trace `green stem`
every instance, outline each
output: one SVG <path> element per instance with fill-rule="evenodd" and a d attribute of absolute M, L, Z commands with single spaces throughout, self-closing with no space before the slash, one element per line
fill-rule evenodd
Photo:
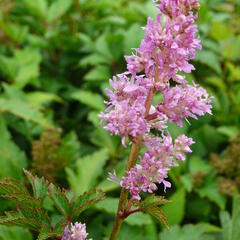
<path fill-rule="evenodd" d="M 128 190 L 122 188 L 119 201 L 117 215 L 116 215 L 112 231 L 110 238 L 110 240 L 116 240 L 118 236 L 121 226 L 123 222 L 124 218 L 126 218 L 124 214 L 125 212 L 128 199 Z M 141 146 L 142 140 L 142 136 L 138 136 L 133 143 L 132 146 L 128 161 L 127 163 L 126 172 L 130 170 L 131 168 L 135 166 L 138 156 Z M 152 103 L 154 93 L 154 89 L 151 89 L 148 94 L 145 105 L 146 109 L 145 115 L 146 117 L 149 113 L 150 108 Z"/>

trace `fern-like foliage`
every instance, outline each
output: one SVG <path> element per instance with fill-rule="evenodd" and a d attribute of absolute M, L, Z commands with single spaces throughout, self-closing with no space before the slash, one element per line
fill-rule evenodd
<path fill-rule="evenodd" d="M 157 219 L 161 222 L 167 227 L 168 227 L 168 224 L 167 219 L 165 213 L 161 210 L 160 206 L 164 205 L 164 204 L 168 203 L 168 200 L 161 196 L 151 195 L 142 201 L 136 202 L 135 205 L 139 207 L 141 211 L 147 213 L 151 215 Z"/>
<path fill-rule="evenodd" d="M 5 212 L 5 216 L 0 217 L 0 224 L 10 226 L 18 226 L 30 229 L 39 233 L 37 240 L 43 240 L 53 238 L 59 239 L 62 236 L 65 226 L 78 217 L 82 212 L 90 207 L 94 204 L 104 199 L 105 195 L 102 191 L 94 190 L 90 192 L 86 192 L 79 196 L 76 196 L 72 193 L 61 189 L 50 183 L 43 178 L 39 178 L 32 175 L 29 171 L 23 170 L 32 188 L 32 193 L 21 183 L 15 179 L 10 178 L 4 179 L 0 181 L 0 194 L 2 197 L 15 203 L 16 209 L 12 211 Z M 50 198 L 56 208 L 59 212 L 61 216 L 58 221 L 58 222 L 52 225 L 51 217 L 48 212 L 44 207 L 44 202 Z"/>

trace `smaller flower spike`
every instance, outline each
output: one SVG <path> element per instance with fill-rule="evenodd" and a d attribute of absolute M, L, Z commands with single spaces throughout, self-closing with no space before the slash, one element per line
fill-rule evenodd
<path fill-rule="evenodd" d="M 157 105 L 157 110 L 162 113 L 166 115 L 170 121 L 182 127 L 182 119 L 187 119 L 185 118 L 191 117 L 197 119 L 197 116 L 202 116 L 206 113 L 211 114 L 211 107 L 212 109 L 211 102 L 212 98 L 208 94 L 205 89 L 201 87 L 197 87 L 197 85 L 190 86 L 191 85 L 177 86 L 172 88 L 166 89 L 163 93 L 164 100 L 163 103 Z"/>
<path fill-rule="evenodd" d="M 70 225 L 70 229 L 69 230 L 69 226 L 66 226 L 64 233 L 64 237 L 63 235 L 62 240 L 85 240 L 87 237 L 88 233 L 86 231 L 86 224 L 82 224 L 77 222 L 73 225 L 73 224 Z"/>

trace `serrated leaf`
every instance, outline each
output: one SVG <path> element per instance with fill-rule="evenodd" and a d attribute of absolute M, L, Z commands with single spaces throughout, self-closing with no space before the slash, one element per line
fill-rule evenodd
<path fill-rule="evenodd" d="M 225 211 L 221 211 L 223 212 L 220 212 L 220 219 L 223 230 L 223 239 L 226 240 L 232 240 L 232 222 L 231 217 L 229 213 Z"/>
<path fill-rule="evenodd" d="M 15 201 L 19 204 L 23 205 L 27 205 L 31 206 L 35 205 L 39 205 L 30 195 L 24 185 L 14 179 L 6 178 L 8 179 L 2 179 L 0 182 L 0 193 L 1 197 L 2 197 L 9 200 Z"/>
<path fill-rule="evenodd" d="M 68 163 L 67 165 L 69 165 L 73 163 L 80 157 L 81 151 L 81 145 L 78 139 L 77 134 L 73 131 L 64 136 L 64 137 L 62 140 L 61 145 L 59 150 L 60 154 L 61 155 L 66 159 Z"/>
<path fill-rule="evenodd" d="M 219 41 L 228 39 L 232 37 L 233 36 L 233 32 L 232 29 L 230 29 L 228 25 L 223 23 L 224 22 L 215 22 L 211 24 L 211 29 L 210 33 L 211 37 L 212 37 L 216 40 Z"/>
<path fill-rule="evenodd" d="M 23 101 L 19 99 L 6 99 L 0 98 L 0 112 L 3 112 L 10 113 L 27 121 L 31 121 L 38 124 L 45 126 L 47 125 L 47 122 L 40 110 L 39 108 L 33 105 L 26 101 Z"/>
<path fill-rule="evenodd" d="M 60 18 L 68 11 L 72 4 L 72 0 L 57 0 L 53 2 L 49 8 L 47 18 L 49 22 L 52 22 Z"/>
<path fill-rule="evenodd" d="M 169 203 L 166 205 L 162 207 L 163 212 L 166 214 L 169 225 L 172 225 L 181 223 L 181 222 L 184 217 L 185 210 L 186 194 L 186 190 L 183 188 L 182 188 L 178 190 L 169 198 Z"/>
<path fill-rule="evenodd" d="M 144 32 L 139 24 L 133 24 L 124 34 L 125 38 L 124 41 L 124 53 L 127 54 L 131 54 L 133 48 L 137 48 L 140 44 L 140 43 L 143 38 L 145 33 Z"/>
<path fill-rule="evenodd" d="M 77 164 L 76 162 L 77 173 L 76 173 L 72 170 L 69 168 L 66 169 L 68 177 L 68 180 L 71 186 L 75 191 L 78 195 L 84 192 L 89 190 L 93 187 L 95 186 L 96 180 L 103 170 L 103 167 L 108 159 L 108 152 L 105 148 L 101 150 L 96 152 L 91 155 L 78 159 Z"/>
<path fill-rule="evenodd" d="M 6 177 L 13 177 L 18 179 L 22 179 L 23 177 L 22 172 L 22 168 L 26 167 L 27 165 L 27 159 L 25 153 L 19 149 L 17 145 L 12 141 L 10 133 L 9 133 L 6 125 L 5 122 L 1 116 L 0 119 L 0 133 L 1 131 L 0 140 L 0 176 L 1 178 Z"/>
<path fill-rule="evenodd" d="M 226 199 L 219 193 L 218 189 L 218 185 L 215 178 L 214 174 L 210 174 L 212 175 L 208 175 L 205 179 L 204 184 L 201 188 L 196 190 L 199 194 L 202 197 L 206 197 L 210 200 L 214 202 L 223 210 L 225 209 L 226 201 Z"/>
<path fill-rule="evenodd" d="M 31 218 L 25 218 L 21 212 L 5 212 L 6 216 L 0 217 L 0 223 L 1 225 L 12 226 L 17 226 L 27 228 L 34 230 L 38 230 L 41 226 L 41 223 L 37 222 L 35 219 Z"/>
<path fill-rule="evenodd" d="M 106 177 L 102 182 L 101 181 L 97 187 L 98 189 L 102 189 L 104 191 L 112 191 L 116 189 L 120 188 L 120 185 L 108 180 L 107 179 L 107 175 L 106 173 Z M 121 179 L 125 172 L 125 169 L 126 165 L 125 161 L 119 161 L 116 166 L 115 166 L 111 169 L 115 169 L 116 173 L 119 178 L 120 179 Z"/>
<path fill-rule="evenodd" d="M 163 210 L 160 207 L 156 206 L 148 206 L 144 208 L 144 210 L 147 214 L 148 213 L 159 220 L 162 223 L 166 226 L 168 227 L 168 222 L 167 217 Z"/>
<path fill-rule="evenodd" d="M 110 77 L 110 71 L 108 67 L 104 66 L 100 66 L 102 65 L 98 66 L 94 68 L 87 73 L 84 78 L 87 81 L 107 81 Z"/>
<path fill-rule="evenodd" d="M 48 239 L 48 235 L 50 231 L 50 227 L 47 225 L 46 224 L 42 225 L 42 226 L 39 233 L 37 240 L 44 240 Z"/>
<path fill-rule="evenodd" d="M 34 196 L 42 201 L 43 201 L 47 195 L 48 189 L 48 184 L 44 178 L 39 178 L 36 176 L 34 177 L 29 171 L 25 170 L 24 171 L 25 175 L 27 176 L 28 180 L 32 186 Z"/>
<path fill-rule="evenodd" d="M 15 50 L 14 55 L 15 56 L 11 57 L 0 56 L 0 61 L 1 65 L 0 68 L 5 75 L 9 78 L 14 81 L 14 86 L 19 89 L 20 88 L 21 89 L 30 83 L 34 84 L 39 76 L 40 70 L 41 54 L 35 49 L 30 48 L 26 48 L 22 50 Z"/>
<path fill-rule="evenodd" d="M 145 210 L 145 209 L 149 207 L 163 205 L 168 203 L 168 200 L 166 199 L 162 196 L 157 196 L 153 194 L 149 196 L 143 201 L 141 201 L 139 205 L 141 209 Z"/>
<path fill-rule="evenodd" d="M 191 173 L 193 173 L 202 172 L 207 174 L 208 173 L 211 171 L 211 168 L 209 164 L 205 161 L 199 157 L 195 156 L 192 156 L 189 160 L 189 169 Z"/>
<path fill-rule="evenodd" d="M 230 138 L 231 139 L 236 137 L 239 131 L 238 127 L 236 126 L 222 126 L 218 128 L 217 127 L 217 131 L 226 136 Z"/>
<path fill-rule="evenodd" d="M 38 106 L 42 106 L 49 103 L 54 102 L 63 103 L 63 101 L 60 97 L 56 95 L 51 93 L 43 92 L 33 91 L 35 92 L 28 93 L 26 96 L 29 101 L 30 102 L 35 105 Z"/>
<path fill-rule="evenodd" d="M 2 195 L 6 195 L 6 194 L 10 195 L 23 194 L 28 195 L 28 192 L 25 186 L 20 182 L 15 179 L 9 178 L 5 178 L 7 179 L 2 179 L 0 182 L 0 194 Z"/>
<path fill-rule="evenodd" d="M 65 195 L 61 190 L 54 186 L 55 185 L 51 183 L 48 188 L 49 195 L 50 197 L 53 201 L 58 210 L 64 215 L 67 216 L 69 212 L 69 204 L 68 200 Z"/>
<path fill-rule="evenodd" d="M 93 53 L 93 54 L 87 56 L 83 58 L 79 61 L 79 66 L 81 66 L 85 67 L 90 65 L 91 66 L 95 66 L 101 64 L 108 63 L 107 59 L 103 56 L 102 55 Z"/>
<path fill-rule="evenodd" d="M 108 34 L 105 39 L 109 50 L 114 60 L 117 61 L 120 59 L 123 54 L 122 52 L 123 46 L 124 37 L 123 34 L 117 33 L 119 34 Z"/>
<path fill-rule="evenodd" d="M 97 110 L 101 111 L 105 108 L 104 101 L 101 95 L 88 91 L 83 90 L 79 90 L 71 94 L 71 97 L 76 100 L 80 101 L 81 103 L 91 107 Z"/>
<path fill-rule="evenodd" d="M 240 220 L 239 222 L 240 216 L 240 198 L 239 194 L 235 194 L 234 198 L 233 199 L 233 205 L 232 222 L 232 239 L 230 240 L 239 240 L 240 238 Z"/>
<path fill-rule="evenodd" d="M 34 0 L 36 1 L 28 0 L 23 0 L 24 5 L 26 6 L 30 13 L 38 17 L 42 20 L 45 20 L 45 18 L 47 10 L 48 4 L 47 5 L 47 0 Z"/>
<path fill-rule="evenodd" d="M 224 42 L 222 45 L 222 53 L 225 58 L 230 60 L 235 61 L 240 59 L 240 36 L 236 36 L 229 40 Z"/>
<path fill-rule="evenodd" d="M 86 192 L 81 195 L 75 200 L 74 200 L 72 204 L 73 214 L 75 217 L 79 216 L 80 213 L 91 207 L 96 204 L 96 203 L 102 201 L 105 197 L 105 193 L 102 191 L 98 190 L 94 190 L 90 192 Z"/>
<path fill-rule="evenodd" d="M 213 52 L 211 51 L 205 50 L 203 51 L 197 52 L 195 60 L 201 62 L 201 63 L 206 65 L 210 67 L 210 68 L 214 70 L 219 74 L 221 74 L 222 70 L 221 69 L 220 60 L 218 56 Z"/>

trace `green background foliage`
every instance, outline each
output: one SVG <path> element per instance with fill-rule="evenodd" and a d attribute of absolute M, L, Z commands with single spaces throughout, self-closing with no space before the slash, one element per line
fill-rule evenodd
<path fill-rule="evenodd" d="M 111 76 L 125 70 L 124 55 L 131 53 L 131 48 L 137 47 L 145 33 L 142 29 L 148 16 L 154 17 L 157 12 L 150 0 L 0 0 L 0 161 L 0 178 L 13 177 L 24 183 L 26 181 L 22 169 L 28 169 L 67 189 L 74 190 L 78 195 L 95 187 L 107 192 L 107 199 L 82 214 L 78 221 L 86 222 L 89 236 L 95 239 L 108 239 L 111 230 L 120 187 L 106 180 L 109 171 L 115 169 L 119 176 L 124 175 L 124 168 L 129 150 L 122 147 L 119 138 L 110 136 L 100 125 L 98 114 L 104 109 L 105 89 Z M 239 240 L 239 212 L 240 204 L 237 196 L 233 199 L 234 194 L 240 190 L 240 172 L 231 166 L 240 165 L 240 144 L 236 140 L 240 129 L 240 0 L 202 0 L 198 23 L 203 46 L 203 50 L 198 53 L 194 62 L 196 69 L 188 78 L 189 82 L 193 81 L 203 85 L 213 97 L 213 115 L 190 121 L 191 125 L 185 122 L 182 129 L 171 124 L 169 128 L 174 137 L 183 132 L 194 138 L 193 154 L 179 167 L 172 170 L 169 177 L 174 187 L 166 192 L 167 198 L 172 201 L 162 208 L 168 218 L 170 230 L 165 229 L 156 219 L 145 213 L 139 213 L 128 218 L 124 224 L 119 239 L 156 240 L 182 239 L 187 240 Z M 0 226 L 0 239 L 36 239 L 36 234 L 20 228 Z M 14 203 L 8 202 L 0 198 L 0 209 L 1 213 L 13 207 Z M 57 216 L 53 207 L 46 203 L 46 209 Z M 158 195 L 163 195 L 163 189 L 159 188 Z"/>

